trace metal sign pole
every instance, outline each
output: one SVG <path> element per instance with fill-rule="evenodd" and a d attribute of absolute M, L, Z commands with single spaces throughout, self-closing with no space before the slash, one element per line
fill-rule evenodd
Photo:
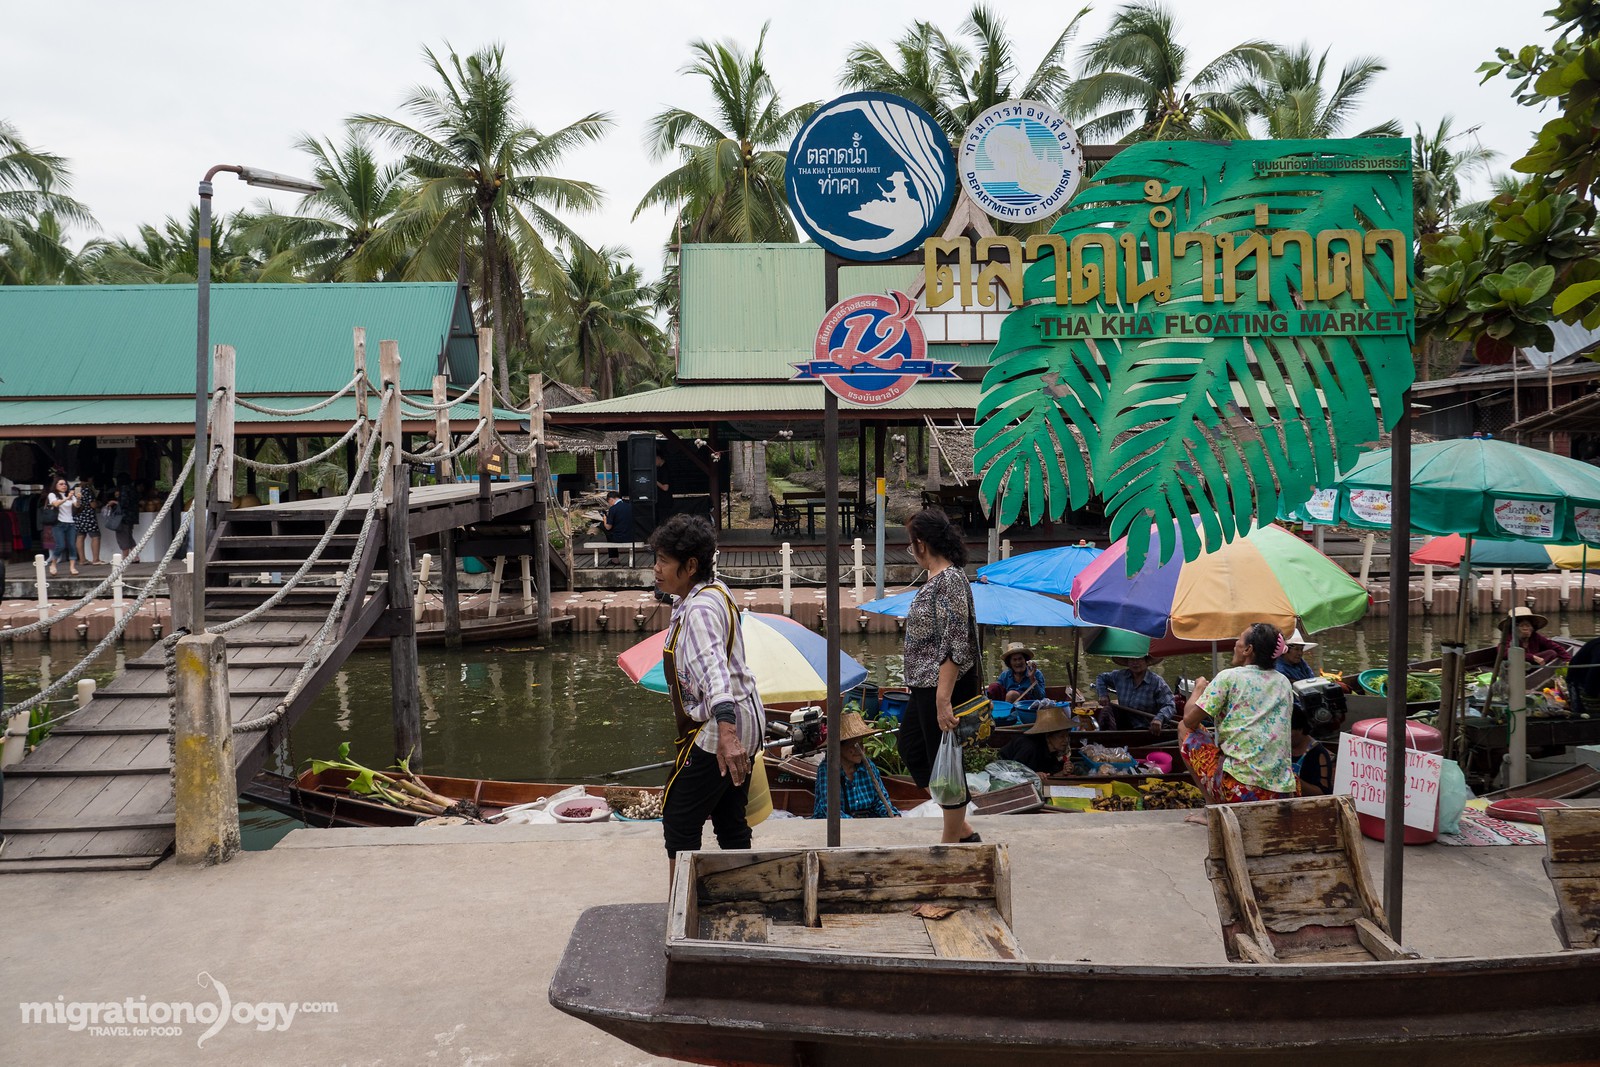
<path fill-rule="evenodd" d="M 1407 721 L 1406 688 L 1408 657 L 1407 641 L 1410 582 L 1409 536 L 1410 518 L 1411 446 L 1410 391 L 1402 399 L 1401 415 L 1394 428 L 1391 445 L 1390 601 L 1389 608 L 1389 667 L 1387 685 L 1387 749 L 1384 850 L 1384 906 L 1392 938 L 1398 943 L 1402 938 L 1404 808 L 1406 775 Z"/>
<path fill-rule="evenodd" d="M 840 738 L 842 707 L 840 664 L 840 600 L 839 567 L 840 563 L 838 426 L 839 418 L 839 400 L 831 390 L 825 390 L 825 427 L 824 431 L 826 534 L 826 581 L 824 606 L 827 644 L 827 718 L 826 759 L 829 772 L 827 784 L 827 846 L 840 846 L 840 825 L 842 805 L 841 754 Z"/>

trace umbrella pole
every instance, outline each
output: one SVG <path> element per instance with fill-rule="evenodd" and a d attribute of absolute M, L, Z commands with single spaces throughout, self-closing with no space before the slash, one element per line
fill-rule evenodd
<path fill-rule="evenodd" d="M 1465 537 L 1465 547 L 1460 567 L 1455 631 L 1452 640 L 1441 649 L 1442 669 L 1442 698 L 1439 724 L 1446 754 L 1451 757 L 1456 751 L 1456 738 L 1458 714 L 1464 707 L 1462 696 L 1465 682 L 1464 659 L 1468 614 L 1469 596 L 1475 596 L 1476 585 L 1471 573 L 1472 537 Z"/>
<path fill-rule="evenodd" d="M 1384 907 L 1393 940 L 1402 941 L 1405 768 L 1408 734 L 1406 694 L 1408 616 L 1410 585 L 1409 537 L 1410 530 L 1411 436 L 1410 391 L 1402 398 L 1401 413 L 1392 433 L 1390 483 L 1391 487 L 1389 633 L 1389 671 L 1387 685 L 1387 749 L 1384 850 Z"/>

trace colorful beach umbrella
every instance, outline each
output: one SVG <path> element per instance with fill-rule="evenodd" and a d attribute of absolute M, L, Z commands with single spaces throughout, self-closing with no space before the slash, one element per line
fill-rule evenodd
<path fill-rule="evenodd" d="M 1085 543 L 1025 552 L 978 568 L 977 576 L 993 585 L 1013 587 L 1039 593 L 1064 596 L 1070 594 L 1073 581 L 1079 573 L 1101 555 L 1104 550 Z"/>
<path fill-rule="evenodd" d="M 980 625 L 1076 628 L 1093 625 L 1082 621 L 1069 603 L 1028 591 L 979 581 L 971 585 L 977 621 Z M 860 610 L 896 617 L 905 617 L 918 590 L 911 589 L 860 605 Z"/>
<path fill-rule="evenodd" d="M 1544 570 L 1555 568 L 1570 570 L 1600 569 L 1600 550 L 1583 545 L 1566 545 L 1544 544 L 1522 541 L 1474 541 L 1471 547 L 1470 566 L 1482 570 Z M 1468 548 L 1466 539 L 1458 535 L 1446 535 L 1431 539 L 1411 555 L 1412 562 L 1419 565 L 1458 567 L 1466 556 Z"/>
<path fill-rule="evenodd" d="M 1269 524 L 1188 563 L 1177 553 L 1165 564 L 1158 563 L 1157 530 L 1150 531 L 1150 549 L 1143 567 L 1130 577 L 1126 572 L 1126 538 L 1117 541 L 1077 577 L 1073 590 L 1074 604 L 1085 623 L 1112 626 L 1160 639 L 1170 631 L 1177 638 L 1204 641 L 1231 640 L 1254 622 L 1269 622 L 1288 634 L 1297 624 L 1307 633 L 1357 621 L 1368 609 L 1368 593 L 1342 567 L 1281 527 Z"/>
<path fill-rule="evenodd" d="M 746 661 L 756 679 L 757 690 L 765 704 L 826 698 L 827 639 L 784 616 L 746 611 L 740 616 Z M 629 679 L 656 693 L 668 692 L 663 665 L 663 650 L 669 630 L 663 630 L 622 652 L 616 660 Z M 866 681 L 867 669 L 842 651 L 839 655 L 841 689 L 847 692 Z"/>

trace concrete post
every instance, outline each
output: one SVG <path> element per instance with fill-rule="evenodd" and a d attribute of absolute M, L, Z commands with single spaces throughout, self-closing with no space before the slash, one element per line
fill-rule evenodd
<path fill-rule="evenodd" d="M 787 617 L 792 617 L 792 545 L 788 542 L 783 542 L 780 548 L 782 580 L 781 602 L 783 614 Z"/>
<path fill-rule="evenodd" d="M 1001 540 L 1000 553 L 1001 560 L 1007 560 L 1011 558 L 1013 551 L 1011 539 L 1007 538 Z"/>
<path fill-rule="evenodd" d="M 113 554 L 112 562 L 113 570 L 118 572 L 113 585 L 113 596 L 114 622 L 120 622 L 124 615 L 125 608 L 124 599 L 124 584 L 121 569 L 124 558 L 123 554 L 119 552 Z"/>
<path fill-rule="evenodd" d="M 865 602 L 864 593 L 864 546 L 861 537 L 856 537 L 853 541 L 853 563 L 855 602 L 858 606 Z"/>
<path fill-rule="evenodd" d="M 86 707 L 92 700 L 97 688 L 95 679 L 80 679 L 76 684 L 75 697 L 75 704 L 80 709 Z"/>
<path fill-rule="evenodd" d="M 241 848 L 237 800 L 238 786 L 234 762 L 225 639 L 217 633 L 181 637 L 176 650 L 177 682 L 177 712 L 175 753 L 176 855 L 179 863 L 210 866 L 227 861 Z"/>
<path fill-rule="evenodd" d="M 21 761 L 26 754 L 27 739 L 29 732 L 30 715 L 18 714 L 5 721 L 3 740 L 0 744 L 0 767 L 10 766 Z"/>
<path fill-rule="evenodd" d="M 46 557 L 42 554 L 35 554 L 34 563 L 38 612 L 41 616 L 48 614 L 49 606 Z"/>
<path fill-rule="evenodd" d="M 534 615 L 536 610 L 533 596 L 532 563 L 530 556 L 524 554 L 519 557 L 520 564 L 521 590 L 523 609 L 523 615 L 528 616 Z"/>
<path fill-rule="evenodd" d="M 425 608 L 425 598 L 430 577 L 433 556 L 429 553 L 424 553 L 421 558 L 417 579 L 417 587 L 413 612 L 414 621 L 421 622 Z"/>

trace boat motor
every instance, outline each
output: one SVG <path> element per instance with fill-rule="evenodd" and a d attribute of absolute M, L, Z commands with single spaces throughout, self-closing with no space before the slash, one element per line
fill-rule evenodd
<path fill-rule="evenodd" d="M 827 721 L 821 709 L 814 706 L 800 709 L 791 713 L 789 725 L 789 736 L 796 754 L 814 751 L 823 747 L 826 741 Z"/>
<path fill-rule="evenodd" d="M 1292 682 L 1295 704 L 1302 708 L 1310 719 L 1313 735 L 1321 738 L 1337 735 L 1348 711 L 1344 687 L 1336 680 L 1321 677 Z"/>

